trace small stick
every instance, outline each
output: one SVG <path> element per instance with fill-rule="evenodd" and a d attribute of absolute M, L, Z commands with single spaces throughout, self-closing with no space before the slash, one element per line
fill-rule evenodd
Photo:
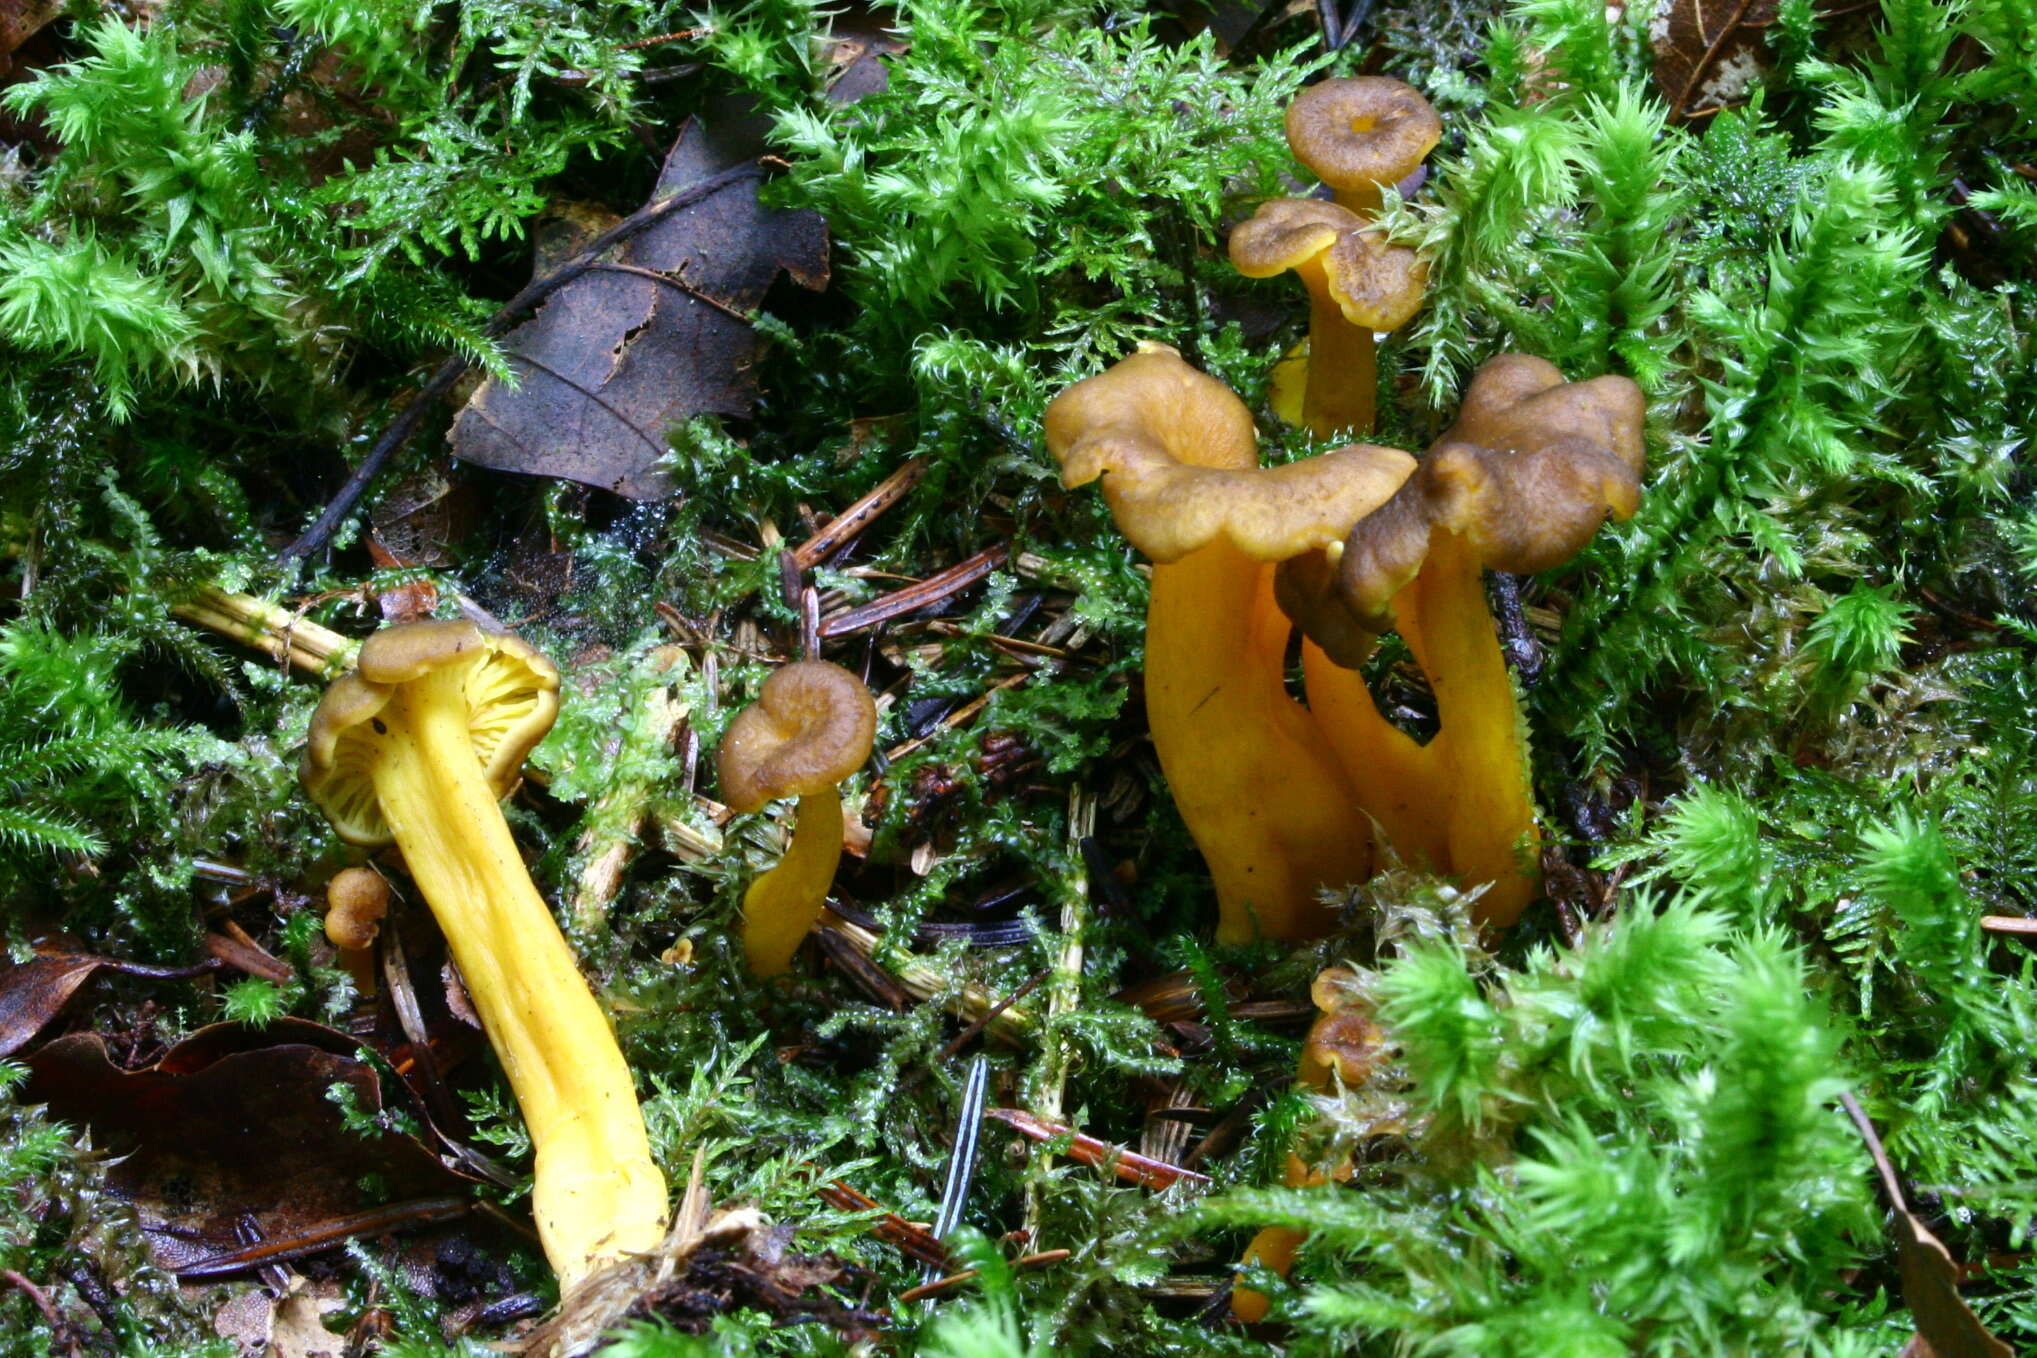
<path fill-rule="evenodd" d="M 819 632 L 826 638 L 841 636 L 939 603 L 987 576 L 1006 562 L 1009 546 L 998 543 L 918 583 L 822 621 Z"/>
<path fill-rule="evenodd" d="M 180 1279 L 214 1277 L 305 1257 L 334 1247 L 349 1239 L 364 1235 L 380 1234 L 402 1227 L 437 1224 L 458 1219 L 472 1211 L 470 1203 L 458 1198 L 432 1198 L 399 1203 L 337 1218 L 296 1236 L 249 1245 L 173 1270 Z"/>
<path fill-rule="evenodd" d="M 42 1313 L 52 1332 L 52 1338 L 67 1335 L 67 1329 L 60 1314 L 45 1291 L 26 1276 L 12 1269 L 0 1269 L 0 1279 L 20 1290 Z"/>
<path fill-rule="evenodd" d="M 1140 1154 L 1073 1130 L 1059 1123 L 1037 1117 L 1020 1109 L 992 1108 L 985 1111 L 984 1117 L 1003 1123 L 1037 1143 L 1067 1139 L 1067 1155 L 1083 1163 L 1109 1167 L 1118 1178 L 1153 1189 L 1164 1189 L 1183 1181 L 1205 1184 L 1212 1182 L 1208 1176 Z"/>
<path fill-rule="evenodd" d="M 950 1292 L 980 1276 L 980 1270 L 971 1268 L 933 1280 L 898 1294 L 894 1300 L 901 1304 L 907 1304 Z M 1028 1254 L 1012 1262 L 1011 1267 L 1016 1272 L 1029 1272 L 1058 1263 L 1072 1256 L 1072 1250 L 1056 1249 Z"/>
<path fill-rule="evenodd" d="M 840 1211 L 851 1212 L 882 1211 L 882 1215 L 873 1225 L 871 1233 L 899 1248 L 903 1253 L 919 1262 L 941 1268 L 952 1267 L 952 1256 L 946 1248 L 919 1226 L 894 1213 L 882 1210 L 879 1204 L 838 1178 L 814 1190 L 823 1201 Z"/>
<path fill-rule="evenodd" d="M 893 762 L 933 740 L 940 732 L 963 724 L 985 708 L 997 692 L 1014 687 L 1032 677 L 1033 671 L 1024 671 L 1000 681 L 975 699 L 949 713 L 932 729 L 885 752 L 886 762 Z"/>
<path fill-rule="evenodd" d="M 862 531 L 896 503 L 926 475 L 928 460 L 921 456 L 909 459 L 862 497 L 855 501 L 793 551 L 793 555 L 802 569 L 810 569 Z"/>
<path fill-rule="evenodd" d="M 699 203 L 739 181 L 761 177 L 761 166 L 751 163 L 732 167 L 642 208 L 595 238 L 588 247 L 545 278 L 534 281 L 516 294 L 481 329 L 490 339 L 501 336 L 523 315 L 569 283 L 592 269 L 607 250 L 651 227 L 676 212 Z M 278 556 L 279 564 L 313 554 L 325 546 L 395 452 L 405 444 L 441 398 L 450 391 L 471 364 L 467 356 L 458 354 L 444 361 L 412 402 L 397 414 L 316 521 Z"/>
<path fill-rule="evenodd" d="M 1980 925 L 1983 930 L 1992 933 L 2032 936 L 2037 934 L 2037 919 L 2012 916 L 1989 915 L 1981 918 Z"/>

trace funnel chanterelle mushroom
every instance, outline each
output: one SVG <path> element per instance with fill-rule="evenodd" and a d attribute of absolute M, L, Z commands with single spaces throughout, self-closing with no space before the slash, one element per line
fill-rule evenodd
<path fill-rule="evenodd" d="M 1267 278 L 1292 270 L 1305 285 L 1311 300 L 1308 352 L 1299 423 L 1321 438 L 1342 430 L 1366 433 L 1374 423 L 1378 381 L 1375 333 L 1396 330 L 1412 318 L 1423 304 L 1427 269 L 1415 250 L 1390 243 L 1383 232 L 1344 207 L 1315 200 L 1271 199 L 1231 232 L 1227 248 L 1233 266 L 1247 278 Z"/>
<path fill-rule="evenodd" d="M 1639 507 L 1645 399 L 1632 380 L 1610 375 L 1572 384 L 1543 359 L 1505 353 L 1475 372 L 1456 421 L 1387 504 L 1355 524 L 1332 571 L 1318 559 L 1289 566 L 1279 584 L 1283 606 L 1331 657 L 1346 666 L 1362 662 L 1370 634 L 1416 622 L 1410 641 L 1435 693 L 1443 730 L 1433 743 L 1446 750 L 1449 796 L 1447 867 L 1469 883 L 1492 883 L 1475 910 L 1488 925 L 1509 926 L 1537 891 L 1538 874 L 1524 860 L 1537 838 L 1517 706 L 1483 593 L 1483 568 L 1533 574 L 1574 558 L 1607 519 L 1626 519 Z"/>
<path fill-rule="evenodd" d="M 498 804 L 556 715 L 559 675 L 547 659 L 517 638 L 484 633 L 468 621 L 444 621 L 386 628 L 363 643 L 356 669 L 332 683 L 312 722 L 301 774 L 306 789 L 348 842 L 369 847 L 394 842 L 436 918 L 519 1103 L 534 1149 L 533 1207 L 542 1244 L 565 1290 L 601 1265 L 659 1245 L 666 1223 L 666 1184 L 652 1158 L 631 1078 L 615 1038 L 547 906 L 531 881 Z"/>
<path fill-rule="evenodd" d="M 1285 692 L 1285 651 L 1292 627 L 1271 598 L 1274 563 L 1333 542 L 1349 523 L 1382 503 L 1411 471 L 1414 460 L 1397 450 L 1360 444 L 1277 468 L 1259 468 L 1251 413 L 1222 383 L 1195 370 L 1165 345 L 1142 345 L 1140 351 L 1057 395 L 1045 415 L 1046 440 L 1070 486 L 1098 479 L 1121 531 L 1155 562 L 1147 621 L 1145 693 L 1149 726 L 1168 786 L 1212 874 L 1221 912 L 1219 938 L 1232 944 L 1263 935 L 1290 940 L 1319 935 L 1329 924 L 1317 897 L 1321 888 L 1362 880 L 1371 869 L 1371 831 L 1350 782 L 1325 749 L 1308 713 Z"/>
<path fill-rule="evenodd" d="M 777 669 L 765 682 L 757 701 L 732 719 L 717 754 L 723 799 L 737 812 L 754 812 L 775 798 L 798 797 L 792 843 L 778 864 L 752 882 L 744 898 L 744 946 L 751 970 L 762 977 L 786 972 L 799 945 L 820 917 L 841 854 L 845 822 L 836 786 L 870 758 L 877 717 L 873 697 L 860 679 L 839 666 L 820 660 L 802 660 Z"/>
<path fill-rule="evenodd" d="M 1441 120 L 1432 105 L 1412 86 L 1389 77 L 1369 76 L 1327 79 L 1303 91 L 1288 108 L 1285 120 L 1287 139 L 1294 155 L 1333 190 L 1339 205 L 1365 216 L 1379 210 L 1383 189 L 1394 186 L 1415 172 L 1441 139 Z"/>

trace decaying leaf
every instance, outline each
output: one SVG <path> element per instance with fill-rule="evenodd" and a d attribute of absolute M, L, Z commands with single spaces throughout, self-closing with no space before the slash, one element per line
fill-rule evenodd
<path fill-rule="evenodd" d="M 1777 0 L 1659 0 L 1651 25 L 1655 82 L 1676 121 L 1742 102 L 1768 65 L 1765 30 L 1776 22 Z"/>
<path fill-rule="evenodd" d="M 1893 1210 L 1892 1230 L 1895 1236 L 1903 1295 L 1918 1329 L 1916 1335 L 1904 1351 L 1904 1358 L 2013 1358 L 2013 1351 L 1982 1324 L 1958 1293 L 1960 1269 L 1947 1248 L 1910 1212 L 1893 1166 L 1873 1126 L 1851 1094 L 1841 1094 L 1841 1100 L 1866 1143 Z"/>
<path fill-rule="evenodd" d="M 60 0 L 0 0 L 0 77 L 6 76 L 12 68 L 12 54 L 39 31 L 60 16 L 65 9 Z"/>
<path fill-rule="evenodd" d="M 48 1024 L 86 981 L 103 965 L 103 959 L 83 954 L 38 955 L 26 963 L 0 970 L 0 1056 L 9 1055 L 28 1043 L 42 1027 Z"/>
<path fill-rule="evenodd" d="M 385 1202 L 462 1192 L 467 1186 L 418 1142 L 393 1130 L 352 1130 L 348 1117 L 373 1119 L 383 1108 L 375 1071 L 352 1055 L 357 1043 L 334 1029 L 286 1018 L 257 1031 L 235 1023 L 204 1028 L 170 1049 L 154 1067 L 130 1072 L 117 1068 L 97 1034 L 73 1034 L 45 1046 L 30 1057 L 25 1101 L 49 1104 L 52 1116 L 89 1130 L 94 1146 L 120 1157 L 107 1171 L 107 1187 L 135 1205 L 158 1265 L 177 1271 L 234 1250 L 250 1240 L 306 1237 L 331 1222 Z M 372 1198 L 361 1187 L 364 1180 L 377 1185 Z"/>
<path fill-rule="evenodd" d="M 28 962 L 16 965 L 0 963 L 0 1058 L 20 1050 L 57 1015 L 82 986 L 101 970 L 156 980 L 183 980 L 218 967 L 216 960 L 189 967 L 160 967 L 72 951 L 45 942 Z"/>
<path fill-rule="evenodd" d="M 754 394 L 753 366 L 761 343 L 748 318 L 781 271 L 812 290 L 828 283 L 826 226 L 817 213 L 770 211 L 759 204 L 755 179 L 742 179 L 669 216 L 621 245 L 611 258 L 560 289 L 504 342 L 520 386 L 485 380 L 463 408 L 452 429 L 452 448 L 461 459 L 494 469 L 575 480 L 639 500 L 663 499 L 676 489 L 659 464 L 670 428 L 696 415 L 746 415 Z M 754 157 L 757 147 L 690 120 L 666 161 L 652 199 L 665 198 Z"/>

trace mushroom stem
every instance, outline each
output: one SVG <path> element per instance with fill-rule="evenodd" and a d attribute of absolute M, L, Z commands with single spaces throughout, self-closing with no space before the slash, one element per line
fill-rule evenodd
<path fill-rule="evenodd" d="M 615 1038 L 545 903 L 534 886 L 474 751 L 460 696 L 466 669 L 447 666 L 397 687 L 377 719 L 386 729 L 386 754 L 371 775 L 387 821 L 412 877 L 434 913 L 522 1111 L 534 1150 L 533 1210 L 544 1249 L 565 1291 L 598 1266 L 659 1245 L 666 1225 L 666 1186 L 651 1154 L 632 1081 Z"/>
<path fill-rule="evenodd" d="M 1440 734 L 1424 746 L 1392 723 L 1379 710 L 1361 672 L 1336 664 L 1311 641 L 1303 640 L 1302 655 L 1308 706 L 1323 737 L 1350 778 L 1363 811 L 1377 822 L 1390 845 L 1412 867 L 1448 872 L 1450 784 L 1445 742 Z"/>
<path fill-rule="evenodd" d="M 1237 945 L 1258 935 L 1288 941 L 1318 936 L 1332 923 L 1317 896 L 1319 888 L 1364 880 L 1371 868 L 1371 839 L 1349 781 L 1325 749 L 1305 709 L 1287 696 L 1283 660 L 1290 624 L 1272 598 L 1273 565 L 1253 560 L 1221 538 L 1176 561 L 1154 566 L 1147 629 L 1146 704 L 1154 745 L 1179 810 L 1211 871 L 1220 909 L 1218 941 Z"/>
<path fill-rule="evenodd" d="M 753 881 L 744 897 L 744 942 L 749 969 L 760 978 L 786 973 L 801 942 L 819 921 L 843 849 L 845 821 L 839 794 L 831 790 L 798 797 L 792 842 L 779 863 Z"/>
<path fill-rule="evenodd" d="M 1371 431 L 1375 418 L 1378 387 L 1376 345 L 1372 330 L 1348 321 L 1339 302 L 1331 295 L 1327 276 L 1319 258 L 1300 269 L 1311 298 L 1308 366 L 1301 421 L 1317 438 L 1329 438 L 1343 430 L 1362 435 Z"/>
<path fill-rule="evenodd" d="M 1518 704 L 1485 598 L 1481 566 L 1473 549 L 1460 535 L 1440 526 L 1431 530 L 1427 560 L 1413 586 L 1423 624 L 1420 658 L 1431 685 L 1448 742 L 1446 758 L 1452 795 L 1448 822 L 1449 868 L 1468 885 L 1491 883 L 1473 909 L 1482 925 L 1509 928 L 1539 892 L 1539 871 L 1534 862 L 1538 836 L 1529 784 L 1527 747 Z"/>

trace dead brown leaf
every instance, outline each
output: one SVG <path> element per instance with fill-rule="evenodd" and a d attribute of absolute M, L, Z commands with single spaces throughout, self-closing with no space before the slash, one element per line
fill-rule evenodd
<path fill-rule="evenodd" d="M 15 965 L 0 963 L 0 1057 L 8 1056 L 24 1046 L 59 1013 L 80 988 L 99 971 L 105 970 L 152 980 L 186 980 L 216 969 L 220 963 L 211 960 L 191 967 L 159 967 L 77 952 L 45 941 L 28 963 Z"/>
<path fill-rule="evenodd" d="M 1842 1093 L 1841 1101 L 1864 1138 L 1894 1212 L 1893 1223 L 1903 1295 L 1917 1326 L 1917 1334 L 1903 1352 L 1909 1358 L 2014 1358 L 2013 1350 L 1986 1328 L 1957 1292 L 1961 1269 L 1948 1250 L 1908 1209 L 1897 1175 L 1870 1120 L 1850 1093 Z"/>
<path fill-rule="evenodd" d="M 352 1055 L 358 1043 L 333 1028 L 286 1018 L 257 1031 L 233 1023 L 208 1026 L 170 1049 L 153 1067 L 129 1072 L 115 1066 L 98 1034 L 73 1034 L 49 1044 L 30 1057 L 25 1100 L 49 1104 L 53 1116 L 89 1130 L 94 1146 L 122 1157 L 108 1168 L 107 1187 L 135 1205 L 158 1265 L 183 1269 L 243 1246 L 251 1233 L 265 1241 L 310 1236 L 335 1219 L 353 1216 L 383 1201 L 463 1192 L 468 1185 L 415 1140 L 389 1129 L 362 1133 L 348 1127 L 349 1112 L 373 1120 L 384 1108 L 379 1082 L 372 1068 Z M 373 1200 L 359 1186 L 366 1178 L 378 1185 Z"/>
<path fill-rule="evenodd" d="M 1777 20 L 1777 0 L 1660 0 L 1651 29 L 1656 83 L 1676 122 L 1743 101 L 1768 64 L 1765 30 Z"/>
<path fill-rule="evenodd" d="M 63 0 L 0 0 L 0 77 L 6 76 L 11 70 L 13 53 L 43 28 L 60 16 L 64 10 Z"/>
<path fill-rule="evenodd" d="M 754 393 L 753 367 L 761 345 L 748 317 L 782 271 L 807 288 L 822 289 L 828 281 L 827 228 L 817 213 L 774 211 L 760 206 L 755 179 L 743 179 L 660 221 L 623 244 L 612 257 L 560 289 L 504 341 L 520 386 L 485 380 L 458 415 L 451 434 L 454 453 L 466 461 L 499 470 L 576 480 L 637 500 L 665 499 L 677 488 L 660 466 L 671 427 L 698 415 L 747 415 Z M 652 199 L 665 198 L 756 156 L 759 147 L 738 135 L 689 121 L 666 161 Z"/>
<path fill-rule="evenodd" d="M 104 963 L 104 959 L 82 954 L 57 954 L 34 957 L 27 963 L 0 970 L 0 1057 L 19 1050 L 56 1016 L 75 993 Z"/>

